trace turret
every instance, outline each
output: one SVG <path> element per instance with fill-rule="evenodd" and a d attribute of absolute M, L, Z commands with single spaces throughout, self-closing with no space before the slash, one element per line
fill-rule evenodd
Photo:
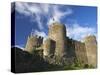
<path fill-rule="evenodd" d="M 50 39 L 56 42 L 55 55 L 56 56 L 58 56 L 60 58 L 64 56 L 65 54 L 66 56 L 66 51 L 65 53 L 66 49 L 66 40 L 65 42 L 66 36 L 66 29 L 65 25 L 61 24 L 57 22 L 53 23 L 53 24 L 49 26 L 49 31 L 48 35 Z"/>
<path fill-rule="evenodd" d="M 30 36 L 28 36 L 27 42 L 25 48 L 25 50 L 29 52 L 30 53 L 34 52 L 32 51 L 37 49 L 36 48 L 40 47 L 43 43 L 43 37 L 42 37 L 35 35 L 33 35 L 32 32 Z"/>
<path fill-rule="evenodd" d="M 84 41 L 86 49 L 87 56 L 88 60 L 88 64 L 93 66 L 94 67 L 98 66 L 96 65 L 97 63 L 97 44 L 96 37 L 94 36 L 88 36 L 86 37 L 85 37 Z"/>

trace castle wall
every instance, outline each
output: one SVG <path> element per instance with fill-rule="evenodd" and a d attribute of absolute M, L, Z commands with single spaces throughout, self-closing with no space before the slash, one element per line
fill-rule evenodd
<path fill-rule="evenodd" d="M 86 51 L 85 44 L 78 41 L 75 41 L 75 50 L 77 61 L 78 59 L 80 63 L 87 64 L 88 60 L 87 61 L 87 56 Z"/>
<path fill-rule="evenodd" d="M 71 38 L 70 40 L 67 36 L 66 40 L 67 39 L 66 41 L 67 43 L 66 47 L 67 45 L 67 51 L 66 49 L 67 53 L 70 53 L 66 56 L 69 57 L 76 57 L 75 50 L 75 43 Z"/>
<path fill-rule="evenodd" d="M 65 53 L 66 47 L 66 41 L 65 43 L 66 35 L 66 29 L 64 25 L 57 23 L 53 23 L 53 25 L 50 25 L 49 29 L 49 33 L 48 34 L 49 38 L 55 41 L 56 43 L 55 56 L 58 56 L 59 58 L 64 56 L 66 52 Z"/>
<path fill-rule="evenodd" d="M 44 52 L 44 56 L 50 57 L 54 55 L 55 49 L 55 45 L 56 43 L 52 40 L 49 38 L 47 38 L 44 42 L 43 46 Z"/>
<path fill-rule="evenodd" d="M 97 66 L 97 46 L 96 37 L 94 36 L 89 36 L 85 38 L 84 41 L 86 48 L 87 55 L 88 59 L 88 64 L 89 64 L 95 67 Z"/>
<path fill-rule="evenodd" d="M 66 52 L 67 54 L 67 63 L 71 63 L 70 64 L 74 63 L 74 61 L 76 58 L 75 45 L 74 41 L 73 40 L 68 38 L 67 36 L 66 38 L 67 46 L 66 44 L 67 48 Z"/>
<path fill-rule="evenodd" d="M 77 60 L 81 62 L 79 63 L 87 64 L 87 58 L 86 51 L 85 44 L 75 40 L 71 39 L 70 40 L 67 36 L 66 40 L 67 38 L 67 48 L 66 52 L 68 53 L 67 56 L 68 61 L 71 63 L 75 62 L 75 60 Z"/>

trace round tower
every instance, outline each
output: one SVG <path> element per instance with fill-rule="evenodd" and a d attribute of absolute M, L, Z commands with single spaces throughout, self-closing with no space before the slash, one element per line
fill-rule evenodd
<path fill-rule="evenodd" d="M 25 49 L 27 51 L 30 53 L 34 52 L 33 51 L 36 47 L 38 43 L 38 41 L 37 36 L 31 36 L 33 35 L 29 36 L 28 37 Z"/>
<path fill-rule="evenodd" d="M 49 26 L 49 33 L 48 34 L 49 38 L 56 42 L 56 45 L 55 48 L 56 46 L 55 51 L 55 55 L 61 57 L 63 57 L 66 53 L 66 40 L 65 42 L 66 38 L 66 27 L 64 25 L 57 22 L 53 23 L 53 24 Z"/>
<path fill-rule="evenodd" d="M 85 37 L 84 41 L 86 49 L 87 56 L 88 60 L 88 64 L 89 64 L 95 67 L 97 66 L 97 44 L 96 37 L 94 36 L 88 36 L 86 37 Z"/>

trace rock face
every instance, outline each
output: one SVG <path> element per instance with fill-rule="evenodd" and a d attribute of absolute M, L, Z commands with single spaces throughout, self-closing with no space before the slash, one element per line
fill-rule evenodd
<path fill-rule="evenodd" d="M 88 62 L 88 64 L 93 65 L 95 68 L 97 65 L 97 44 L 95 36 L 87 36 L 84 40 L 85 45 L 87 54 Z"/>
<path fill-rule="evenodd" d="M 43 38 L 34 36 L 33 35 L 28 37 L 28 39 L 26 45 L 25 50 L 31 53 L 33 52 L 34 48 L 36 48 L 34 49 L 39 51 L 36 53 L 40 53 L 40 56 L 41 54 L 43 58 L 51 64 L 51 63 L 53 64 L 62 65 L 66 64 L 66 65 L 75 63 L 77 59 L 80 63 L 81 63 L 85 65 L 86 64 L 92 65 L 92 66 L 96 67 L 97 61 L 96 63 L 97 59 L 96 60 L 97 56 L 96 58 L 97 53 L 96 55 L 97 51 L 96 52 L 97 48 L 97 45 L 95 36 L 89 36 L 85 38 L 85 42 L 81 42 L 76 40 L 70 39 L 68 36 L 67 38 L 66 31 L 67 33 L 65 25 L 61 24 L 57 22 L 53 23 L 53 24 L 49 26 L 48 38 L 44 41 L 44 44 L 43 42 Z M 41 51 L 42 50 L 44 51 Z"/>

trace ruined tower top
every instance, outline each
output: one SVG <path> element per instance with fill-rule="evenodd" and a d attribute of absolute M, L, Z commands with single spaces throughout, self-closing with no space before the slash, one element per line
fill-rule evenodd
<path fill-rule="evenodd" d="M 84 42 L 92 41 L 96 41 L 96 37 L 93 35 L 89 36 L 87 36 L 84 38 Z"/>
<path fill-rule="evenodd" d="M 33 31 L 32 31 L 30 35 L 28 37 L 27 42 L 25 47 L 25 51 L 28 51 L 29 53 L 33 53 L 34 50 L 36 50 L 36 48 L 40 47 L 43 43 L 43 37 L 39 36 L 34 34 Z"/>
<path fill-rule="evenodd" d="M 53 40 L 57 40 L 58 35 L 59 36 L 66 37 L 66 29 L 65 25 L 62 24 L 58 22 L 53 22 L 55 23 L 51 23 L 53 24 L 49 26 L 49 34 L 48 32 L 49 38 L 51 38 Z"/>
<path fill-rule="evenodd" d="M 93 66 L 94 67 L 98 66 L 97 65 L 97 58 L 96 60 L 97 56 L 97 44 L 96 37 L 92 35 L 90 36 L 85 37 L 84 41 L 86 49 L 88 61 L 88 64 Z"/>

